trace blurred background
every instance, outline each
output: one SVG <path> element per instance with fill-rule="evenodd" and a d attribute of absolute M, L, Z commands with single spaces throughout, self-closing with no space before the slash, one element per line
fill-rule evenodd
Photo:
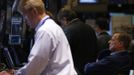
<path fill-rule="evenodd" d="M 69 8 L 71 8 L 76 11 L 80 19 L 87 24 L 92 26 L 93 27 L 94 27 L 96 19 L 101 17 L 107 19 L 108 22 L 107 29 L 108 32 L 111 36 L 114 32 L 119 31 L 124 31 L 129 33 L 132 37 L 133 38 L 132 45 L 130 48 L 130 54 L 132 57 L 133 59 L 134 55 L 134 31 L 134 0 L 44 0 L 45 6 L 48 12 L 49 10 L 53 16 L 53 20 L 54 18 L 56 22 L 57 20 L 57 18 L 56 17 L 59 10 L 64 7 Z M 16 5 L 18 4 L 19 0 L 0 0 L 0 63 L 4 63 L 6 64 L 8 68 L 16 67 L 20 67 L 21 66 L 27 62 L 27 57 L 32 46 L 33 42 L 33 37 L 34 31 L 27 26 L 24 20 L 22 15 L 16 10 Z"/>

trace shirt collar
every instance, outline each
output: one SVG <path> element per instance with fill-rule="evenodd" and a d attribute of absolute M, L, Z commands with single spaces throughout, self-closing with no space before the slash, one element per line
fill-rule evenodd
<path fill-rule="evenodd" d="M 113 52 L 109 55 L 112 55 L 117 54 L 121 52 L 125 52 L 125 50 L 120 51 L 114 52 Z"/>
<path fill-rule="evenodd" d="M 49 17 L 48 15 L 43 18 L 42 19 L 38 24 L 35 29 L 36 32 L 43 24 L 42 24 L 45 19 Z"/>
<path fill-rule="evenodd" d="M 72 20 L 68 23 L 68 25 L 72 23 L 73 23 L 73 22 L 78 20 L 78 18 L 76 18 Z"/>

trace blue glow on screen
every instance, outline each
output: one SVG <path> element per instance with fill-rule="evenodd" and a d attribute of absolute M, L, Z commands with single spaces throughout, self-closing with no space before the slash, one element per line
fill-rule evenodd
<path fill-rule="evenodd" d="M 96 0 L 81 0 L 78 2 L 83 3 L 96 3 L 98 1 Z"/>
<path fill-rule="evenodd" d="M 19 35 L 9 35 L 9 44 L 13 45 L 17 44 L 16 45 L 21 43 L 21 36 Z"/>

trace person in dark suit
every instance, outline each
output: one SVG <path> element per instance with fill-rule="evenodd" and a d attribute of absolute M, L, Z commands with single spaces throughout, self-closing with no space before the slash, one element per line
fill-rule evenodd
<path fill-rule="evenodd" d="M 108 41 L 111 39 L 111 35 L 106 31 L 109 29 L 109 26 L 107 18 L 99 17 L 101 18 L 97 18 L 95 23 L 95 27 L 94 28 L 97 34 L 98 44 L 99 42 L 99 47 L 100 51 L 104 49 L 108 49 L 109 45 Z"/>
<path fill-rule="evenodd" d="M 96 62 L 86 64 L 85 67 L 85 75 L 115 75 L 120 74 L 127 75 L 130 69 L 131 65 L 129 54 L 128 55 L 127 48 L 128 48 L 131 41 L 131 39 L 128 34 L 120 32 L 114 34 L 109 42 L 109 50 L 111 51 L 110 55 L 103 56 L 103 58 L 102 58 Z"/>
<path fill-rule="evenodd" d="M 97 57 L 98 50 L 97 47 L 98 49 L 97 44 L 97 38 L 94 30 L 88 25 L 87 25 L 80 20 L 77 16 L 75 12 L 70 9 L 69 9 L 64 8 L 60 10 L 58 14 L 58 19 L 62 26 L 68 40 L 71 48 L 73 58 L 75 67 L 79 75 L 84 75 L 84 67 L 86 63 L 95 61 Z"/>

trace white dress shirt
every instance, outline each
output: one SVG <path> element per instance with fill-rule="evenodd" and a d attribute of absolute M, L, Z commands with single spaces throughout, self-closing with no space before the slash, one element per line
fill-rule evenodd
<path fill-rule="evenodd" d="M 15 74 L 16 75 L 77 75 L 77 74 L 74 68 L 72 57 L 69 44 L 62 29 L 55 23 L 52 19 L 48 18 L 50 16 L 47 16 L 43 18 L 37 26 L 35 30 L 36 30 L 35 38 L 35 42 L 28 58 L 28 63 L 23 67 L 18 70 Z M 45 23 L 44 21 L 45 19 Z M 47 18 L 49 19 L 46 19 Z"/>

